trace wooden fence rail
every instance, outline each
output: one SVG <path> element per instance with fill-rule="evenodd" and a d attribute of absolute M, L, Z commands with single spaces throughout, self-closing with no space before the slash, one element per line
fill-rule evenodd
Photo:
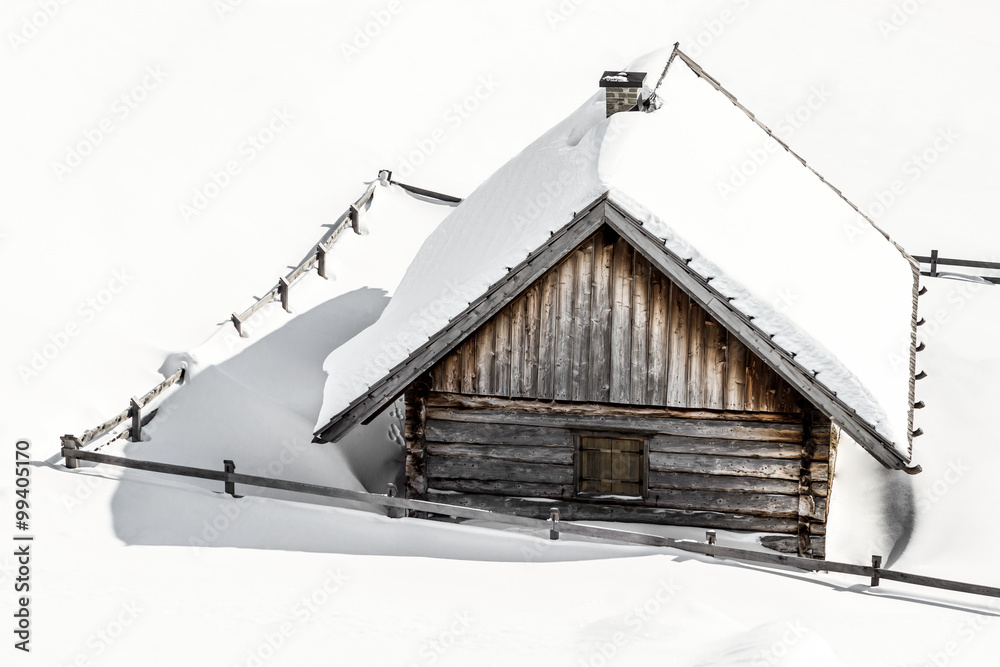
<path fill-rule="evenodd" d="M 80 439 L 81 444 L 87 444 L 99 436 L 113 429 L 128 420 L 132 419 L 132 424 L 128 432 L 133 442 L 138 441 L 142 424 L 150 418 L 152 414 L 147 414 L 145 420 L 142 413 L 144 409 L 165 390 L 176 383 L 182 383 L 184 378 L 184 369 L 180 369 L 160 383 L 140 398 L 131 398 L 130 407 L 109 420 L 85 432 Z"/>
<path fill-rule="evenodd" d="M 968 260 L 939 257 L 938 250 L 932 250 L 930 256 L 912 256 L 920 263 L 929 265 L 929 271 L 921 271 L 921 275 L 936 277 L 942 274 L 938 270 L 939 266 L 952 266 L 984 269 L 1000 271 L 1000 263 L 975 260 Z M 990 282 L 994 284 L 1000 284 L 1000 277 L 992 276 L 973 276 L 984 281 Z"/>
<path fill-rule="evenodd" d="M 79 460 L 168 474 L 186 476 L 223 482 L 228 493 L 235 495 L 235 484 L 272 488 L 367 504 L 387 509 L 394 516 L 393 510 L 412 511 L 549 531 L 550 539 L 558 539 L 561 533 L 606 540 L 620 543 L 669 548 L 720 558 L 796 568 L 801 570 L 834 572 L 868 578 L 875 587 L 883 579 L 922 586 L 1000 598 L 1000 588 L 882 569 L 880 556 L 873 556 L 871 566 L 859 565 L 779 554 L 774 554 L 716 545 L 710 530 L 709 543 L 701 543 L 618 529 L 561 522 L 557 510 L 553 510 L 549 520 L 526 517 L 455 505 L 395 497 L 393 484 L 386 496 L 306 483 L 236 473 L 232 461 L 226 461 L 224 470 L 213 470 L 163 463 L 136 460 L 81 450 L 79 441 L 71 436 L 64 436 L 62 452 L 67 468 L 77 468 Z"/>

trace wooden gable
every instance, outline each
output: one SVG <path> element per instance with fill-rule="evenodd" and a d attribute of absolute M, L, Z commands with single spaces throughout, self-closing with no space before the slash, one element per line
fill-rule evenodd
<path fill-rule="evenodd" d="M 537 280 L 431 369 L 431 391 L 485 396 L 755 412 L 785 413 L 800 412 L 801 395 L 625 240 L 605 226 Z"/>

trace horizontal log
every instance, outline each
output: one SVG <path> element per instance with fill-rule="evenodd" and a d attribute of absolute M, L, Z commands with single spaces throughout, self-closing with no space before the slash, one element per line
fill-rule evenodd
<path fill-rule="evenodd" d="M 802 466 L 800 460 L 716 456 L 693 454 L 656 453 L 650 452 L 649 457 L 650 471 L 695 473 L 719 475 L 762 477 L 799 481 Z M 824 462 L 811 462 L 809 466 L 811 479 L 817 481 L 827 481 L 828 464 Z"/>
<path fill-rule="evenodd" d="M 646 417 L 635 415 L 625 415 L 542 413 L 508 410 L 487 410 L 428 408 L 428 419 L 483 424 L 501 424 L 569 429 L 590 429 L 641 434 L 662 434 L 693 437 L 801 443 L 802 437 L 802 428 L 800 424 L 755 421 L 713 420 L 681 418 Z"/>
<path fill-rule="evenodd" d="M 526 445 L 448 444 L 435 443 L 427 443 L 426 451 L 429 455 L 455 457 L 459 457 L 471 459 L 493 459 L 517 462 L 543 463 L 572 466 L 574 461 L 574 449 L 570 447 L 557 447 Z"/>
<path fill-rule="evenodd" d="M 467 444 L 523 445 L 532 445 L 562 447 L 573 447 L 574 437 L 570 432 L 562 428 L 552 428 L 547 426 L 523 425 L 515 423 L 497 424 L 439 420 L 429 416 L 425 428 L 425 439 L 429 442 L 460 443 Z"/>
<path fill-rule="evenodd" d="M 657 507 L 666 507 L 676 509 L 698 510 L 740 514 L 793 518 L 798 516 L 799 497 L 791 495 L 735 492 L 657 489 L 648 491 L 648 502 Z"/>
<path fill-rule="evenodd" d="M 761 546 L 783 553 L 798 553 L 798 538 L 795 536 L 788 536 L 771 535 L 760 537 Z M 825 548 L 825 536 L 810 536 L 809 541 L 810 556 L 817 558 L 825 558 L 826 553 Z"/>
<path fill-rule="evenodd" d="M 434 479 L 472 479 L 514 482 L 536 482 L 562 484 L 574 484 L 574 472 L 572 466 L 561 466 L 533 463 L 518 463 L 491 459 L 475 460 L 453 457 L 427 456 L 425 460 L 425 473 L 430 480 L 429 485 L 434 486 Z"/>
<path fill-rule="evenodd" d="M 801 415 L 797 413 L 774 413 L 650 407 L 588 403 L 577 403 L 467 395 L 454 393 L 432 392 L 428 397 L 427 408 L 457 408 L 473 410 L 512 410 L 533 413 L 573 415 L 597 415 L 658 418 L 679 418 L 741 420 L 797 424 L 801 424 Z M 826 418 L 819 417 L 818 426 Z"/>
<path fill-rule="evenodd" d="M 648 475 L 648 484 L 651 492 L 657 489 L 695 490 L 729 492 L 747 492 L 781 494 L 797 497 L 799 490 L 799 480 L 776 479 L 760 477 L 650 471 Z"/>
<path fill-rule="evenodd" d="M 528 482 L 458 479 L 435 479 L 432 483 L 430 492 L 437 490 L 457 492 L 471 494 L 481 494 L 541 498 L 572 498 L 575 492 L 573 484 L 552 484 Z"/>
<path fill-rule="evenodd" d="M 792 519 L 730 514 L 713 512 L 680 510 L 647 506 L 642 504 L 628 505 L 609 505 L 596 502 L 592 503 L 581 500 L 570 501 L 553 499 L 535 500 L 524 498 L 469 494 L 436 494 L 429 491 L 427 500 L 498 512 L 509 513 L 524 517 L 547 518 L 551 508 L 558 508 L 562 521 L 599 521 L 647 523 L 780 533 L 796 533 L 797 520 Z"/>
<path fill-rule="evenodd" d="M 711 455 L 738 456 L 753 458 L 801 459 L 803 451 L 801 443 L 759 441 L 706 438 L 694 438 L 682 436 L 657 435 L 650 439 L 649 452 L 702 454 Z M 827 460 L 829 456 L 829 445 L 818 445 L 812 459 L 819 460 Z"/>

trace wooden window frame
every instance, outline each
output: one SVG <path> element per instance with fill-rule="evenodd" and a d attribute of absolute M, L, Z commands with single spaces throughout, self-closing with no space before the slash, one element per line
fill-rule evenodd
<path fill-rule="evenodd" d="M 649 445 L 651 436 L 647 433 L 633 433 L 617 431 L 575 431 L 574 436 L 574 498 L 582 500 L 591 500 L 627 504 L 634 503 L 639 504 L 643 503 L 648 499 L 649 491 L 648 479 L 649 475 Z M 598 493 L 581 490 L 581 457 L 582 440 L 586 437 L 609 438 L 636 440 L 642 441 L 641 488 L 641 495 L 633 496 L 626 496 L 619 494 Z M 611 495 L 621 495 L 621 497 L 613 499 L 606 499 Z"/>

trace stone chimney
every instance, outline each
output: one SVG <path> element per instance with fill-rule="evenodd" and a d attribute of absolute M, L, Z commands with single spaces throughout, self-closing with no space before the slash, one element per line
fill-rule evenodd
<path fill-rule="evenodd" d="M 638 98 L 646 72 L 627 72 L 605 71 L 598 85 L 606 90 L 606 112 L 608 117 L 617 112 L 634 110 L 637 106 Z"/>

